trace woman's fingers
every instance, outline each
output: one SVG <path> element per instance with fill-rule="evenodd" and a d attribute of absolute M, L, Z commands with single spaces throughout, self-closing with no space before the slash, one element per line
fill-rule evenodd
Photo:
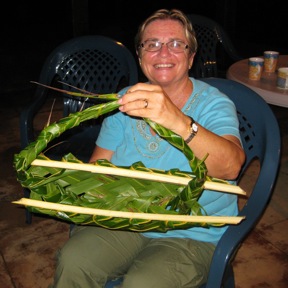
<path fill-rule="evenodd" d="M 151 101 L 150 101 L 146 98 L 137 98 L 135 99 L 131 99 L 131 101 L 129 101 L 130 99 L 127 101 L 122 101 L 124 100 L 117 102 L 122 105 L 119 108 L 120 111 L 128 113 L 130 115 L 134 115 L 143 117 L 144 116 L 143 113 L 144 111 L 141 112 L 141 114 L 139 114 L 139 110 L 146 110 L 147 113 L 148 107 L 150 103 L 151 105 Z"/>
<path fill-rule="evenodd" d="M 174 125 L 175 119 L 179 118 L 179 110 L 172 102 L 160 86 L 142 83 L 138 83 L 130 88 L 117 102 L 121 105 L 119 108 L 120 111 L 127 114 L 131 116 L 147 118 L 168 128 Z"/>

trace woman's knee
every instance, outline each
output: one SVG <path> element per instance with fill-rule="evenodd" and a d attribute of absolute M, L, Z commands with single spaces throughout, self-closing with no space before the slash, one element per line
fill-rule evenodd
<path fill-rule="evenodd" d="M 104 287 L 104 285 L 107 281 L 109 274 L 103 269 L 102 269 L 96 265 L 93 265 L 92 259 L 86 257 L 81 254 L 81 246 L 77 247 L 72 247 L 68 244 L 58 251 L 57 256 L 57 263 L 54 280 L 54 286 L 52 286 L 56 288 L 60 287 L 62 288 L 83 287 Z"/>
<path fill-rule="evenodd" d="M 190 287 L 198 287 L 206 281 L 207 273 L 209 269 L 210 261 L 214 250 L 214 246 L 207 243 L 203 243 L 186 239 L 176 239 L 165 238 L 161 239 L 155 239 L 140 253 L 131 266 L 123 282 L 123 288 L 130 288 L 135 287 L 139 288 L 152 287 L 162 288 L 171 287 Z"/>

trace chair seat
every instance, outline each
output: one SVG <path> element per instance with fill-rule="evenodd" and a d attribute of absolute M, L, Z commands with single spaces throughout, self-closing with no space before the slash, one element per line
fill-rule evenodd
<path fill-rule="evenodd" d="M 119 288 L 121 287 L 122 279 L 123 278 L 119 278 L 119 279 L 112 280 L 106 283 L 105 288 L 116 288 L 120 287 Z"/>

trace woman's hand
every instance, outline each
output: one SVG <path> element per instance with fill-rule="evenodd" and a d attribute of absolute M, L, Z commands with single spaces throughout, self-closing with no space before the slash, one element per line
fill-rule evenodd
<path fill-rule="evenodd" d="M 121 105 L 119 110 L 126 113 L 131 116 L 135 116 L 144 118 L 148 118 L 153 121 L 167 128 L 180 135 L 182 134 L 189 124 L 189 118 L 173 103 L 169 97 L 160 86 L 156 85 L 149 84 L 143 83 L 139 83 L 131 87 L 130 87 L 126 94 L 118 101 Z"/>

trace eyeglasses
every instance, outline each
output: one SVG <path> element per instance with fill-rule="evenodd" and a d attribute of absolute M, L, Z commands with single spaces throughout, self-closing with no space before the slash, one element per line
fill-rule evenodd
<path fill-rule="evenodd" d="M 185 51 L 185 50 L 189 48 L 189 46 L 182 41 L 180 40 L 172 40 L 168 42 L 164 43 L 158 40 L 147 40 L 145 41 L 138 46 L 141 47 L 146 51 L 153 52 L 159 51 L 162 47 L 164 45 L 166 45 L 170 52 L 176 53 L 180 53 Z"/>

